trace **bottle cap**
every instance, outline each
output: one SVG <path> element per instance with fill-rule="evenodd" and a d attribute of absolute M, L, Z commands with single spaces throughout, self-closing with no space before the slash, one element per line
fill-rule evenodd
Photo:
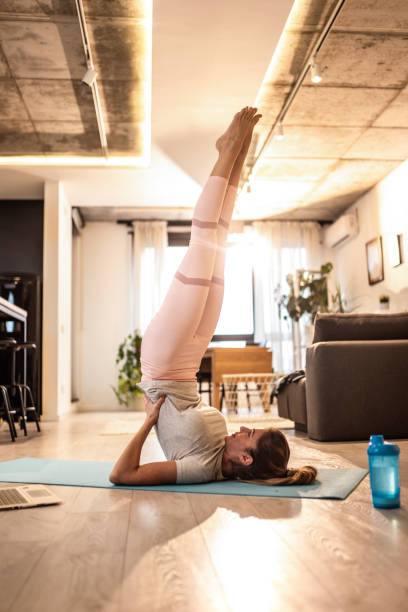
<path fill-rule="evenodd" d="M 367 453 L 370 455 L 377 455 L 375 454 L 384 455 L 398 455 L 400 451 L 399 447 L 395 444 L 389 443 L 384 441 L 383 435 L 370 435 L 370 442 L 367 448 Z"/>

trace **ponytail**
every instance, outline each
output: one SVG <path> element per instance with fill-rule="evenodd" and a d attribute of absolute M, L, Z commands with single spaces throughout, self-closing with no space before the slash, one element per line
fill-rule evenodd
<path fill-rule="evenodd" d="M 255 484 L 274 486 L 296 485 L 304 485 L 311 484 L 316 480 L 317 471 L 315 467 L 311 466 L 304 466 L 296 469 L 288 469 L 285 477 L 280 477 L 280 476 L 263 479 L 244 480 L 244 482 Z"/>

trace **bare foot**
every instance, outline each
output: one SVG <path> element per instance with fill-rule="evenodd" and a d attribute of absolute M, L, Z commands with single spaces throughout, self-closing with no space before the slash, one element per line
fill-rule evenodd
<path fill-rule="evenodd" d="M 240 150 L 236 158 L 229 177 L 229 185 L 237 187 L 239 186 L 241 174 L 245 161 L 251 142 L 252 138 L 253 130 L 256 124 L 259 120 L 262 114 L 253 114 L 251 119 L 250 124 Z"/>
<path fill-rule="evenodd" d="M 242 143 L 241 149 L 238 156 L 242 156 L 240 155 L 246 156 L 248 152 L 252 138 L 253 131 L 256 124 L 262 116 L 261 114 L 253 114 L 251 119 L 250 120 L 250 124 L 245 137 Z"/>
<path fill-rule="evenodd" d="M 227 148 L 232 149 L 230 148 L 236 149 L 238 153 L 241 149 L 244 141 L 249 131 L 257 109 L 252 107 L 245 107 L 240 112 L 236 113 L 230 125 L 226 131 L 216 142 L 216 148 L 220 153 Z"/>

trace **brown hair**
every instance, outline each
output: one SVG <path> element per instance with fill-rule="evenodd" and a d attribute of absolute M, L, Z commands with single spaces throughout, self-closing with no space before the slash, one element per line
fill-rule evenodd
<path fill-rule="evenodd" d="M 295 469 L 288 469 L 287 466 L 290 454 L 290 450 L 286 437 L 279 429 L 273 428 L 268 428 L 259 438 L 256 448 L 246 450 L 247 453 L 252 456 L 253 460 L 250 466 L 245 466 L 239 463 L 233 463 L 230 474 L 232 478 L 260 484 L 272 485 L 312 484 L 316 477 L 317 471 L 313 466 L 305 466 Z"/>

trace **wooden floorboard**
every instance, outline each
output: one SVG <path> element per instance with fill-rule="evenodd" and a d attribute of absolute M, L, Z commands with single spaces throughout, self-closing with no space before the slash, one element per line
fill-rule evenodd
<path fill-rule="evenodd" d="M 408 440 L 399 441 L 401 452 L 402 507 L 389 511 L 372 508 L 368 477 L 343 501 L 327 500 L 178 494 L 59 486 L 51 487 L 65 502 L 60 505 L 0 513 L 0 612 L 92 612 L 141 612 L 284 611 L 341 611 L 406 610 L 408 563 L 408 514 L 406 508 L 408 477 Z M 134 418 L 126 413 L 91 413 L 68 416 L 57 423 L 42 423 L 42 433 L 38 434 L 29 422 L 29 436 L 12 444 L 5 426 L 0 431 L 0 462 L 25 457 L 114 461 L 132 436 L 101 436 L 107 420 Z M 367 467 L 366 442 L 318 443 L 292 430 L 286 430 L 291 448 L 291 466 L 310 464 L 322 467 Z M 163 456 L 154 434 L 147 438 L 142 457 L 144 461 L 162 460 Z"/>
<path fill-rule="evenodd" d="M 134 612 L 136 603 L 137 610 L 146 611 L 166 610 L 181 612 L 192 610 L 202 611 L 227 609 L 221 585 L 215 572 L 197 521 L 193 513 L 187 494 L 175 493 L 136 492 L 132 504 L 122 588 L 120 612 Z"/>
<path fill-rule="evenodd" d="M 291 549 L 275 529 L 273 520 L 260 518 L 247 498 L 243 496 L 203 496 L 193 495 L 190 500 L 204 536 L 215 567 L 222 583 L 231 609 L 238 612 L 279 610 L 302 610 L 306 604 L 310 610 L 338 610 L 324 584 L 314 577 L 310 570 L 302 564 L 296 552 Z"/>

